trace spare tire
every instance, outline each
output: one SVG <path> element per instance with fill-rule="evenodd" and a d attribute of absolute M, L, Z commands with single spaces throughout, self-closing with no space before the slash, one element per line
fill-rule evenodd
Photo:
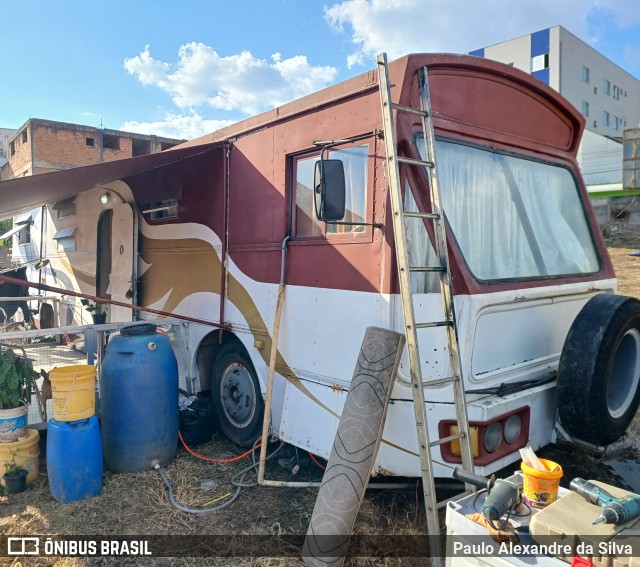
<path fill-rule="evenodd" d="M 584 441 L 598 445 L 606 445 L 618 439 L 626 430 L 637 411 L 640 401 L 640 301 L 634 298 L 610 294 L 599 294 L 590 299 L 576 317 L 568 333 L 560 358 L 558 373 L 558 410 L 561 423 L 568 433 Z"/>

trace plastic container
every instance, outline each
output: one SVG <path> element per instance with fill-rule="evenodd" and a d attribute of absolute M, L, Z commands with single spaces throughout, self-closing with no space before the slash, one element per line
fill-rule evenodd
<path fill-rule="evenodd" d="M 28 471 L 26 481 L 27 485 L 34 483 L 38 479 L 40 464 L 39 432 L 34 429 L 28 429 L 25 436 L 13 442 L 0 444 L 0 478 L 5 473 L 5 464 L 15 461 L 16 465 L 20 466 Z"/>
<path fill-rule="evenodd" d="M 92 365 L 71 365 L 52 369 L 49 375 L 52 387 L 54 418 L 57 421 L 69 422 L 85 419 L 95 415 L 95 395 L 96 367 Z"/>
<path fill-rule="evenodd" d="M 540 471 L 528 466 L 523 462 L 521 466 L 523 473 L 523 487 L 522 492 L 524 501 L 531 506 L 539 509 L 543 508 L 557 500 L 559 486 L 563 473 L 561 466 L 554 462 L 544 459 L 539 459 L 547 469 L 546 471 Z"/>
<path fill-rule="evenodd" d="M 152 323 L 125 327 L 109 342 L 101 373 L 101 417 L 102 437 L 105 461 L 109 470 L 118 473 L 148 471 L 152 460 L 157 459 L 163 467 L 174 459 L 178 444 L 179 412 L 178 398 L 179 392 L 177 363 L 169 337 L 158 332 Z"/>
<path fill-rule="evenodd" d="M 17 408 L 0 410 L 0 443 L 9 443 L 17 441 L 18 439 L 27 435 L 27 421 L 28 405 L 22 404 Z"/>
<path fill-rule="evenodd" d="M 63 422 L 52 419 L 48 421 L 47 446 L 47 468 L 51 493 L 56 500 L 63 503 L 67 503 L 98 495 L 102 491 L 103 457 L 98 419 L 95 415 L 87 419 L 70 422 Z"/>

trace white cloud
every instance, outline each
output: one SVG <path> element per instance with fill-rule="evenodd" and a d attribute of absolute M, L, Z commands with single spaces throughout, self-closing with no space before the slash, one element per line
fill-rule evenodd
<path fill-rule="evenodd" d="M 125 60 L 124 66 L 128 73 L 134 76 L 144 85 L 157 87 L 170 94 L 178 108 L 191 108 L 203 106 L 230 111 L 240 111 L 247 114 L 254 114 L 317 90 L 332 82 L 338 70 L 330 66 L 312 66 L 305 56 L 299 55 L 284 60 L 279 53 L 273 55 L 271 61 L 256 58 L 248 51 L 224 57 L 205 44 L 192 42 L 181 46 L 178 53 L 178 62 L 174 65 L 153 59 L 148 45 L 140 54 Z"/>
<path fill-rule="evenodd" d="M 580 37 L 588 37 L 587 16 L 592 9 L 611 10 L 619 14 L 632 12 L 637 0 L 576 0 L 569 2 L 554 0 L 539 0 L 535 2 L 515 2 L 511 0 L 487 0 L 471 2 L 467 0 L 345 0 L 325 8 L 325 18 L 334 29 L 341 32 L 348 28 L 356 48 L 346 59 L 349 67 L 359 64 L 373 65 L 375 55 L 383 51 L 392 59 L 411 52 L 448 52 L 463 53 L 504 40 L 556 25 L 562 25 Z M 634 18 L 638 19 L 640 11 L 636 10 Z"/>
<path fill-rule="evenodd" d="M 231 120 L 210 120 L 204 118 L 196 112 L 192 112 L 187 115 L 167 114 L 164 120 L 151 122 L 126 121 L 120 128 L 120 130 L 149 135 L 154 135 L 164 137 L 190 140 L 215 131 L 226 126 L 234 122 Z"/>
<path fill-rule="evenodd" d="M 614 19 L 615 24 L 621 28 L 626 28 L 640 24 L 640 9 L 637 0 L 600 0 L 596 2 L 596 7 L 606 12 L 610 12 Z"/>

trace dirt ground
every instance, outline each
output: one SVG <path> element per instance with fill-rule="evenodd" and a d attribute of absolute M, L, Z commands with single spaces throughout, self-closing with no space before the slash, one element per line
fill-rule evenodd
<path fill-rule="evenodd" d="M 22 494 L 0 497 L 0 535 L 114 535 L 211 535 L 212 540 L 232 535 L 238 543 L 261 541 L 260 536 L 304 535 L 316 500 L 316 489 L 246 488 L 229 508 L 209 514 L 190 515 L 177 510 L 168 503 L 167 492 L 159 474 L 153 471 L 122 475 L 105 473 L 103 491 L 99 496 L 70 504 L 59 504 L 50 494 L 46 474 L 45 460 L 42 459 L 41 475 L 37 483 Z M 406 489 L 371 490 L 367 492 L 355 526 L 355 534 L 415 535 L 427 533 L 421 490 L 414 480 Z M 180 448 L 175 461 L 165 469 L 178 501 L 188 507 L 201 507 L 212 501 L 223 502 L 233 490 L 229 483 L 231 477 L 250 463 L 249 457 L 237 463 L 215 464 L 196 459 Z M 296 557 L 280 557 L 292 554 L 285 541 L 273 538 L 282 550 L 271 557 L 121 559 L 103 558 L 0 559 L 0 565 L 54 567 L 100 566 L 109 564 L 174 566 L 247 565 L 274 567 L 302 565 Z M 614 223 L 603 230 L 619 280 L 618 293 L 640 297 L 640 258 L 628 256 L 640 248 L 640 231 L 630 231 Z M 565 470 L 564 486 L 575 476 L 598 479 L 616 484 L 621 482 L 598 458 L 569 447 L 556 445 L 543 449 L 539 455 L 561 462 Z M 311 481 L 321 479 L 322 472 L 303 451 L 290 450 L 269 463 L 268 474 L 271 478 Z M 196 449 L 207 457 L 228 458 L 239 454 L 239 450 L 216 434 L 212 441 Z M 412 566 L 426 564 L 424 559 L 357 558 L 347 560 L 346 565 Z M 636 445 L 621 458 L 639 461 L 640 420 L 637 416 L 629 432 Z M 202 489 L 201 482 L 215 480 L 215 488 Z M 301 469 L 295 476 L 291 473 L 296 464 Z M 505 470 L 506 476 L 517 466 Z"/>

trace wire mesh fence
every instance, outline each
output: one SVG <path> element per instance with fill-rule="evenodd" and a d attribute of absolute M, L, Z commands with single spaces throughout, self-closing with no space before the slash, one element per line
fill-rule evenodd
<path fill-rule="evenodd" d="M 43 428 L 49 418 L 53 417 L 53 405 L 50 388 L 47 384 L 49 374 L 52 369 L 75 365 L 95 365 L 97 377 L 96 384 L 96 407 L 99 407 L 99 398 L 102 361 L 111 338 L 120 332 L 122 327 L 139 324 L 149 324 L 149 320 L 133 323 L 111 323 L 98 325 L 78 326 L 0 332 L 0 352 L 10 348 L 19 356 L 29 361 L 38 376 L 34 386 L 28 411 L 28 422 L 30 427 Z M 180 389 L 192 393 L 193 381 L 189 374 L 189 363 L 187 359 L 188 322 L 168 319 L 153 322 L 159 331 L 166 333 L 171 341 L 178 364 L 179 380 Z"/>

